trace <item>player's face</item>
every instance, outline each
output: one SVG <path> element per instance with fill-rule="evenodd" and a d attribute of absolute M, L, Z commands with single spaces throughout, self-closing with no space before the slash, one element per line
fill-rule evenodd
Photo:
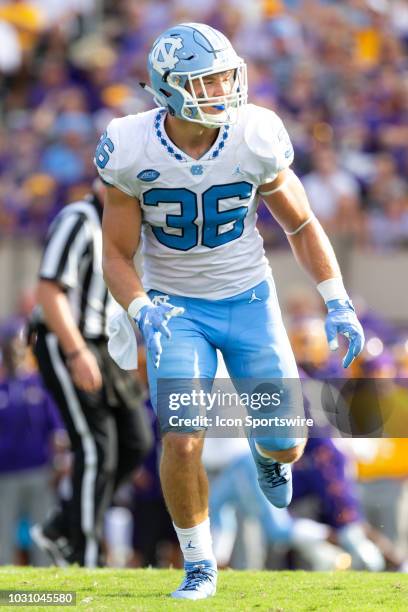
<path fill-rule="evenodd" d="M 218 98 L 231 94 L 235 78 L 235 69 L 226 71 L 210 75 L 201 78 L 196 78 L 192 80 L 192 84 L 193 92 L 191 92 L 190 84 L 186 84 L 186 88 L 190 93 L 194 93 L 197 99 L 204 98 Z M 217 114 L 223 110 L 217 107 L 217 101 L 214 100 L 215 106 L 202 106 L 203 112 L 210 114 Z"/>

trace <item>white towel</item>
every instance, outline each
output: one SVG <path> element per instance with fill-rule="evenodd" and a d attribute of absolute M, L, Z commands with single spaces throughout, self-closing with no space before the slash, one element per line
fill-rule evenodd
<path fill-rule="evenodd" d="M 127 370 L 132 370 L 137 369 L 138 363 L 137 344 L 137 340 L 134 328 L 125 310 L 120 308 L 108 319 L 108 350 L 110 355 L 120 368 Z"/>

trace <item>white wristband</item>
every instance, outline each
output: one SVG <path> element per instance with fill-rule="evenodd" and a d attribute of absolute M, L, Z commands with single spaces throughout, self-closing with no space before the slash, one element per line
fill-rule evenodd
<path fill-rule="evenodd" d="M 127 311 L 130 316 L 131 317 L 135 319 L 137 316 L 142 307 L 147 306 L 152 306 L 153 304 L 150 299 L 146 296 L 142 296 L 144 297 L 138 297 L 132 300 L 132 301 L 129 305 Z"/>
<path fill-rule="evenodd" d="M 326 303 L 330 301 L 335 299 L 348 300 L 349 297 L 345 288 L 341 277 L 336 277 L 323 281 L 317 285 L 317 289 L 322 297 Z"/>

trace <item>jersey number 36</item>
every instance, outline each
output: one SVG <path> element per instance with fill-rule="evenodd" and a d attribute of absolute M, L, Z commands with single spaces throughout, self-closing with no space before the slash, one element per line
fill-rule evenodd
<path fill-rule="evenodd" d="M 201 244 L 210 248 L 219 247 L 240 237 L 244 229 L 244 220 L 248 212 L 247 206 L 240 206 L 232 209 L 221 211 L 219 209 L 220 200 L 235 198 L 242 200 L 248 200 L 252 192 L 252 184 L 243 181 L 235 183 L 220 185 L 214 185 L 204 192 L 200 198 L 193 192 L 185 188 L 166 189 L 162 188 L 153 188 L 143 194 L 143 201 L 145 206 L 163 206 L 176 203 L 180 205 L 180 214 L 166 214 L 166 223 L 168 227 L 180 230 L 178 235 L 168 233 L 162 228 L 152 227 L 152 231 L 160 243 L 172 249 L 187 251 L 193 248 L 199 244 L 199 238 Z M 199 203 L 202 207 L 202 228 L 198 227 L 195 222 L 198 216 Z M 227 224 L 231 225 L 230 229 L 221 228 Z"/>

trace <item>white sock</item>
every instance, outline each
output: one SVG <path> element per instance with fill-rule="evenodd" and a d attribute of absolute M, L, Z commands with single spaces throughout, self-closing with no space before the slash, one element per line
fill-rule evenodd
<path fill-rule="evenodd" d="M 179 528 L 173 523 L 174 528 L 177 534 L 179 541 L 181 550 L 185 561 L 192 562 L 207 560 L 215 560 L 214 554 L 212 548 L 212 539 L 210 529 L 210 522 L 208 517 L 207 519 L 198 525 L 190 528 Z"/>

